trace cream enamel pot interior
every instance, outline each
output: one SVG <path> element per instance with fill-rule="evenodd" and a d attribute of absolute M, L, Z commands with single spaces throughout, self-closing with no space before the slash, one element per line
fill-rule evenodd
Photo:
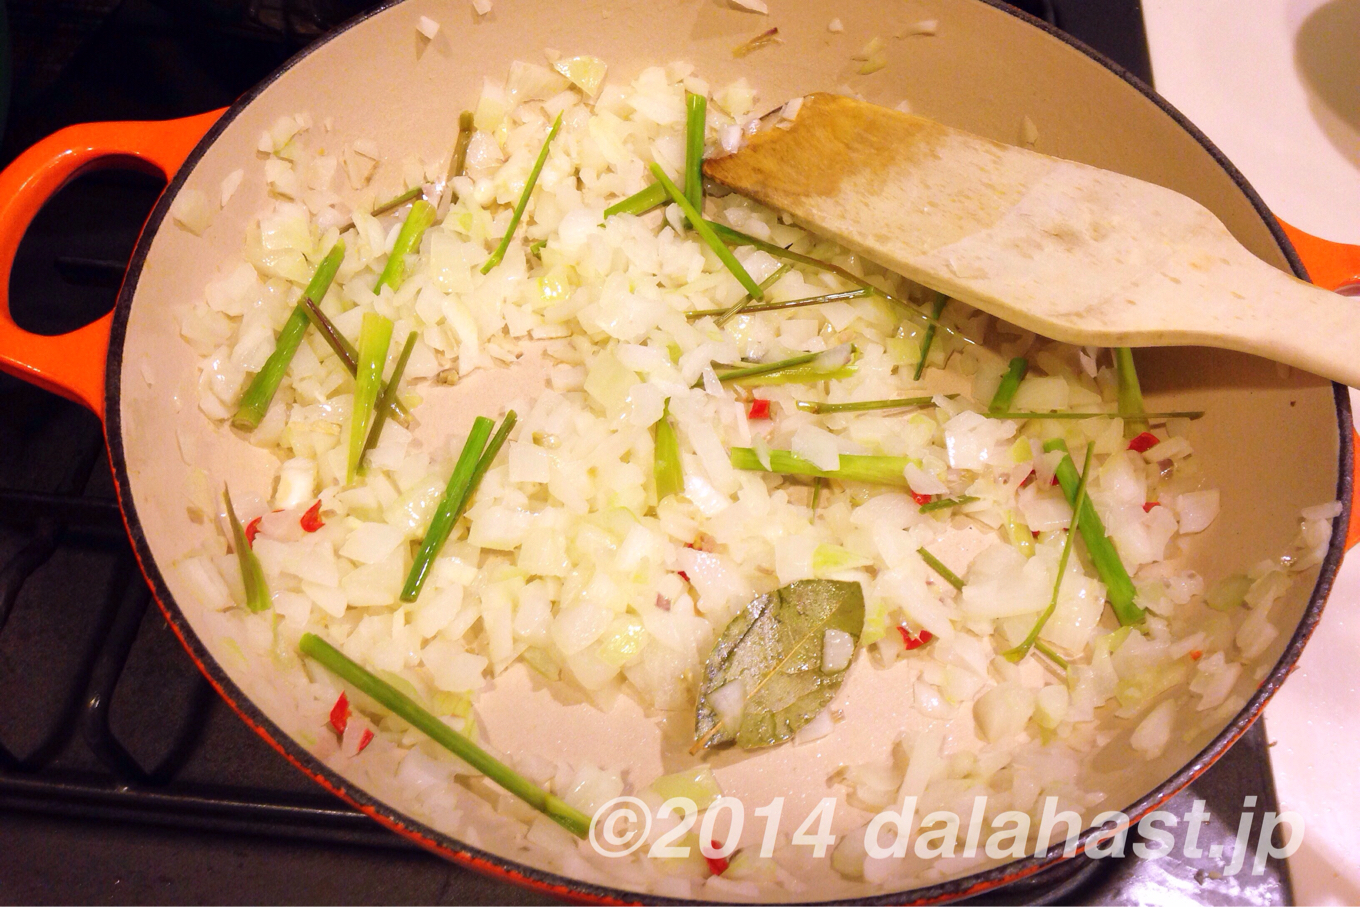
<path fill-rule="evenodd" d="M 18 329 L 0 304 L 0 367 L 83 403 L 103 415 L 121 505 L 141 565 L 169 621 L 210 680 L 246 721 L 305 772 L 380 821 L 455 860 L 575 899 L 630 900 L 639 894 L 592 872 L 565 878 L 524 854 L 514 825 L 470 792 L 459 816 L 428 816 L 384 773 L 354 761 L 342 772 L 309 753 L 315 731 L 298 715 L 289 673 L 236 642 L 242 625 L 196 600 L 171 566 L 214 528 L 190 518 L 185 504 L 190 469 L 178 451 L 234 490 L 267 494 L 278 467 L 271 455 L 211 426 L 196 406 L 196 357 L 178 333 L 179 317 L 226 262 L 238 257 L 247 222 L 266 202 L 255 150 L 257 137 L 281 115 L 305 111 L 346 139 L 371 137 L 389 157 L 442 155 L 456 130 L 456 113 L 474 103 L 485 75 L 503 78 L 512 59 L 540 60 L 545 47 L 607 59 L 612 79 L 627 78 L 646 65 L 685 59 L 714 85 L 746 75 L 765 108 L 808 92 L 846 86 L 888 106 L 907 98 L 917 113 L 1003 141 L 1017 141 L 1026 115 L 1038 126 L 1038 150 L 1135 175 L 1188 194 L 1214 211 L 1250 250 L 1275 266 L 1301 271 L 1284 234 L 1237 172 L 1165 103 L 1092 54 L 1008 9 L 979 0 L 940 0 L 918 5 L 865 0 L 772 0 L 768 19 L 710 0 L 659 4 L 632 0 L 498 0 L 492 13 L 479 19 L 465 0 L 406 0 L 363 18 L 309 49 L 227 111 L 164 124 L 104 124 L 65 130 L 22 155 L 0 178 L 0 286 L 25 228 L 44 200 L 81 167 L 142 162 L 172 178 L 142 234 L 114 313 L 69 335 L 41 339 Z M 1208 486 L 1224 491 L 1221 517 L 1195 543 L 1190 562 L 1207 577 L 1280 555 L 1295 533 L 1299 506 L 1342 499 L 1327 561 L 1298 580 L 1272 614 L 1281 632 L 1258 663 L 1273 666 L 1267 675 L 1240 678 L 1241 711 L 1174 740 L 1161 758 L 1143 762 L 1126 745 L 1132 724 L 1107 718 L 1113 739 L 1091 759 L 1089 783 L 1108 793 L 1105 806 L 1139 816 L 1184 786 L 1246 729 L 1291 668 L 1316 622 L 1343 552 L 1352 480 L 1350 413 L 1345 389 L 1240 354 L 1187 348 L 1143 351 L 1138 357 L 1145 388 L 1156 409 L 1206 409 L 1193 434 Z M 640 782 L 683 765 L 690 714 L 659 723 L 625 697 L 607 714 L 570 693 L 533 683 L 520 665 L 499 677 L 477 706 L 496 748 L 625 768 Z M 753 807 L 783 795 L 790 814 L 805 815 L 826 791 L 825 778 L 834 765 L 880 757 L 894 739 L 923 720 L 893 683 L 893 672 L 858 665 L 845 690 L 847 720 L 817 744 L 711 757 L 724 789 Z M 1057 847 L 1048 853 L 897 893 L 845 882 L 828 869 L 809 876 L 803 897 L 934 901 L 976 893 L 1061 859 Z M 427 431 L 458 431 L 533 375 L 482 375 L 455 388 L 429 392 Z M 200 238 L 174 226 L 165 214 L 177 193 L 195 187 L 215 199 L 223 177 L 245 166 L 247 181 Z M 860 77 L 851 56 L 876 35 L 888 39 L 889 66 Z M 731 49 L 773 24 L 784 42 L 737 60 Z M 893 40 L 904 24 L 926 17 L 939 20 L 935 36 Z M 433 43 L 414 28 L 422 14 L 443 25 Z M 842 810 L 837 833 L 859 823 Z M 833 16 L 845 22 L 844 35 L 827 31 Z"/>

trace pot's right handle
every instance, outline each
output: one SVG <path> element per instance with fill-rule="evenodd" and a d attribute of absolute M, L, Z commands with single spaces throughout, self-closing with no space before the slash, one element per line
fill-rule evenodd
<path fill-rule="evenodd" d="M 169 180 L 220 114 L 220 110 L 182 119 L 153 122 L 111 122 L 76 125 L 61 130 L 32 146 L 0 173 L 0 369 L 86 406 L 102 418 L 104 407 L 104 379 L 112 313 L 64 335 L 44 336 L 26 331 L 13 321 L 9 303 L 10 274 L 16 253 L 28 226 L 41 208 L 64 184 L 84 170 L 100 167 L 124 167 L 159 172 Z"/>
<path fill-rule="evenodd" d="M 1351 288 L 1360 289 L 1360 246 L 1333 242 L 1311 235 L 1283 221 L 1279 222 L 1306 268 L 1313 283 L 1325 289 L 1336 291 Z M 1360 456 L 1356 456 L 1353 468 L 1352 505 L 1346 543 L 1347 550 L 1360 543 L 1360 502 L 1355 499 L 1360 490 Z M 1354 450 L 1360 455 L 1360 434 L 1353 429 Z M 1360 298 L 1356 304 L 1360 308 Z"/>

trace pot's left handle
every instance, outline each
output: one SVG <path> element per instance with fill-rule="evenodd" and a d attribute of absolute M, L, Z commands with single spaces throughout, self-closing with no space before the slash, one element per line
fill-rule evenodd
<path fill-rule="evenodd" d="M 12 318 L 9 302 L 10 275 L 16 253 L 27 228 L 44 204 L 66 183 L 84 170 L 101 167 L 120 167 L 156 171 L 170 179 L 223 111 L 219 110 L 178 120 L 147 122 L 109 122 L 85 124 L 64 128 L 29 148 L 0 173 L 0 369 L 86 406 L 102 418 L 104 407 L 104 380 L 112 313 L 67 334 L 53 336 L 36 335 L 23 329 Z"/>

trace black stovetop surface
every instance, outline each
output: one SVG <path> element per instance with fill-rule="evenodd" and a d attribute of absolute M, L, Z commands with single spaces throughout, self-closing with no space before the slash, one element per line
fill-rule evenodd
<path fill-rule="evenodd" d="M 0 374 L 0 903 L 550 903 L 544 896 L 476 875 L 417 849 L 337 801 L 279 758 L 212 694 L 154 606 L 133 561 L 113 497 L 99 423 L 90 412 Z M 358 0 L 8 0 L 14 83 L 0 165 L 54 129 L 79 121 L 181 117 L 226 105 L 320 32 L 365 5 Z M 161 189 L 161 181 L 129 172 L 103 171 L 81 177 L 61 192 L 34 222 L 16 260 L 10 291 L 16 321 L 42 334 L 70 330 L 109 309 L 142 221 Z M 1293 900 L 1286 866 L 1272 859 L 1264 875 L 1216 879 L 1225 857 L 1189 859 L 1179 854 L 1153 861 L 1080 859 L 1037 882 L 988 896 L 994 903 L 1284 904 Z M 1248 795 L 1259 797 L 1255 815 L 1277 807 L 1263 728 L 1258 724 L 1219 763 L 1166 806 L 1180 816 L 1201 798 L 1214 819 L 1200 837 L 1206 854 L 1218 843 L 1227 853 Z M 1146 79 L 1149 68 L 1138 0 L 1027 0 L 1015 4 L 1067 30 Z"/>

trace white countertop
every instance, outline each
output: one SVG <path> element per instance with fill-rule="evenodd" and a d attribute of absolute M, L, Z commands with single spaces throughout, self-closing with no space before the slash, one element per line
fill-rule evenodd
<path fill-rule="evenodd" d="M 1360 0 L 1142 0 L 1156 88 L 1210 138 L 1242 172 L 1274 212 L 1297 228 L 1334 241 L 1360 244 Z M 1281 807 L 1300 813 L 1306 823 L 1303 848 L 1289 860 L 1297 899 L 1301 904 L 1360 904 L 1360 783 L 1355 760 L 1360 751 L 1360 557 L 1357 553 L 1343 566 L 1323 617 L 1296 670 L 1266 709 L 1267 730 Z M 1360 396 L 1352 389 L 1352 403 L 1360 405 Z"/>

